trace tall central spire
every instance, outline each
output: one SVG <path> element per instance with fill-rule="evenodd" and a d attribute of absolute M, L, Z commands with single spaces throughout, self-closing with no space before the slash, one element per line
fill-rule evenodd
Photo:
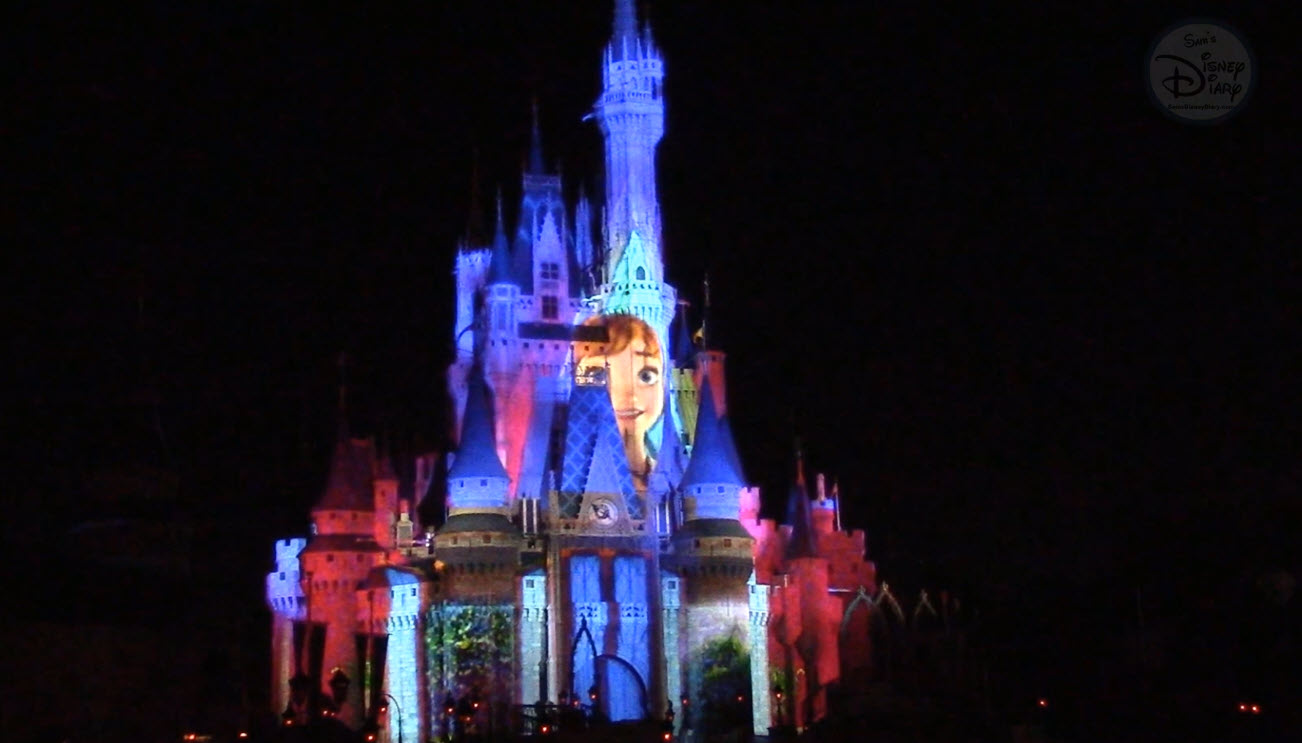
<path fill-rule="evenodd" d="M 609 278 L 634 232 L 638 233 L 646 245 L 652 263 L 651 280 L 662 281 L 660 212 L 656 187 L 655 152 L 664 128 L 663 63 L 649 32 L 638 34 L 634 0 L 616 0 L 613 35 L 603 57 L 603 89 L 594 112 L 603 132 L 606 146 L 605 275 Z"/>
<path fill-rule="evenodd" d="M 636 35 L 636 12 L 634 0 L 616 0 L 614 32 L 615 40 L 633 39 Z"/>

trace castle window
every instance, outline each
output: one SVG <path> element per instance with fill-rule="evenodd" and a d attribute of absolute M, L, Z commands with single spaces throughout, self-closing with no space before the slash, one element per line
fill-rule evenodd
<path fill-rule="evenodd" d="M 542 262 L 540 268 L 540 275 L 543 280 L 559 280 L 560 268 L 559 263 L 550 262 Z"/>
<path fill-rule="evenodd" d="M 487 483 L 486 479 L 481 479 L 480 484 L 481 487 L 486 487 Z"/>
<path fill-rule="evenodd" d="M 719 493 L 723 493 L 724 491 L 724 487 L 722 486 L 718 486 L 718 491 Z"/>
<path fill-rule="evenodd" d="M 492 540 L 491 536 L 489 535 L 484 535 L 483 538 L 483 542 L 486 544 L 490 544 Z"/>
<path fill-rule="evenodd" d="M 646 279 L 646 272 L 644 267 L 639 266 L 636 270 L 635 275 L 636 280 L 642 281 Z"/>
<path fill-rule="evenodd" d="M 544 319 L 556 319 L 559 315 L 559 310 L 557 298 L 553 296 L 544 295 L 542 298 L 542 315 Z"/>
<path fill-rule="evenodd" d="M 416 595 L 416 589 L 414 588 L 412 588 L 410 594 L 413 597 L 417 596 Z"/>
<path fill-rule="evenodd" d="M 534 588 L 534 580 L 532 579 L 527 579 L 525 583 L 527 589 L 528 588 Z"/>
<path fill-rule="evenodd" d="M 732 545 L 732 540 L 730 539 L 724 539 L 723 542 L 723 546 L 726 547 L 731 547 Z"/>

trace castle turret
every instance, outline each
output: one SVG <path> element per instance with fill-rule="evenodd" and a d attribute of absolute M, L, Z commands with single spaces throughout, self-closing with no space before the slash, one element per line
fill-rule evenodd
<path fill-rule="evenodd" d="M 606 150 L 606 199 L 603 223 L 604 256 L 600 294 L 602 311 L 633 314 L 647 322 L 663 340 L 676 309 L 676 291 L 665 282 L 659 206 L 656 188 L 655 153 L 664 126 L 663 64 L 648 29 L 639 34 L 632 0 L 616 1 L 614 34 L 603 56 L 603 91 L 593 110 L 604 135 Z"/>
<path fill-rule="evenodd" d="M 734 521 L 738 518 L 739 492 L 743 485 L 741 478 L 728 451 L 731 434 L 727 429 L 727 420 L 717 416 L 713 396 L 710 391 L 711 380 L 707 377 L 700 396 L 701 401 L 696 424 L 696 431 L 691 456 L 680 486 L 687 503 L 686 520 L 707 519 L 729 519 Z"/>
<path fill-rule="evenodd" d="M 494 431 L 492 403 L 480 368 L 477 364 L 469 374 L 466 407 L 463 419 L 461 440 L 447 477 L 449 518 L 447 524 L 459 516 L 474 513 L 500 513 L 506 508 L 509 478 L 497 452 Z"/>
<path fill-rule="evenodd" d="M 373 440 L 350 437 L 348 432 L 345 388 L 341 384 L 338 434 L 324 493 L 312 511 L 313 535 L 298 557 L 306 607 L 303 624 L 299 627 L 300 667 L 319 690 L 326 679 L 340 675 L 359 680 L 361 672 L 354 636 L 355 590 L 371 568 L 382 561 L 384 552 L 374 538 L 376 485 L 375 472 L 376 457 Z M 335 703 L 334 713 L 347 724 L 354 727 L 360 724 L 362 707 L 359 685 L 353 683 Z"/>
<path fill-rule="evenodd" d="M 541 306 L 543 296 L 566 297 L 569 288 L 568 265 L 562 235 L 567 222 L 560 175 L 547 171 L 543 155 L 537 103 L 533 107 L 530 152 L 526 169 L 522 176 L 522 192 L 514 245 L 513 271 L 523 294 L 535 296 Z M 545 309 L 539 306 L 535 314 L 538 319 L 547 319 Z"/>
<path fill-rule="evenodd" d="M 649 31 L 639 35 L 633 0 L 616 0 L 614 34 L 605 51 L 603 59 L 603 90 L 594 112 L 604 134 L 606 147 L 606 191 L 605 242 L 609 249 L 606 262 L 607 276 L 611 276 L 631 237 L 636 231 L 645 242 L 652 274 L 648 278 L 653 281 L 663 281 L 663 266 L 660 245 L 661 234 L 659 205 L 656 188 L 655 151 L 664 130 L 663 63 Z"/>

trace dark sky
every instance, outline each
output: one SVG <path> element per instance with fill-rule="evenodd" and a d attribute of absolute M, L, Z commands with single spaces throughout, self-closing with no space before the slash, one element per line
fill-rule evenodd
<path fill-rule="evenodd" d="M 759 2 L 735 4 L 656 2 L 649 12 L 667 63 L 667 125 L 658 165 L 670 278 L 689 296 L 711 275 L 714 337 L 729 354 L 731 409 L 748 476 L 775 498 L 786 491 L 793 437 L 800 435 L 813 468 L 840 477 L 847 524 L 864 526 L 886 580 L 980 586 L 1062 580 L 1091 585 L 1165 584 L 1194 589 L 1276 563 L 1298 568 L 1291 541 L 1299 516 L 1299 257 L 1288 213 L 1299 204 L 1295 42 L 1272 4 L 1200 3 L 1199 12 L 1228 20 L 1254 45 L 1262 83 L 1242 113 L 1224 125 L 1197 128 L 1166 120 L 1147 99 L 1141 65 L 1157 32 L 1190 13 L 1177 2 L 1103 11 L 1080 4 L 949 5 Z M 30 7 L 12 27 L 13 87 L 2 130 L 12 158 L 3 209 L 20 247 L 8 273 L 13 361 L 9 421 L 25 434 L 12 451 L 28 511 L 52 519 L 99 508 L 85 474 L 125 461 L 162 461 L 179 471 L 186 507 L 243 526 L 229 548 L 255 567 L 241 578 L 256 590 L 275 536 L 301 532 L 320 489 L 333 428 L 335 355 L 349 352 L 355 426 L 426 447 L 442 441 L 442 379 L 451 335 L 451 258 L 467 219 L 473 152 L 478 151 L 485 205 L 499 184 L 514 210 L 533 96 L 539 99 L 547 158 L 563 163 L 568 192 L 600 183 L 601 138 L 594 124 L 580 122 L 598 93 L 600 52 L 611 27 L 608 1 L 389 3 L 303 9 L 280 3 L 161 3 L 124 14 L 59 2 Z"/>

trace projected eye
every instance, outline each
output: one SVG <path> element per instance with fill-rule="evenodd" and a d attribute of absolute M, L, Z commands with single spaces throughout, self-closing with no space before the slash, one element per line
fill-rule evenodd
<path fill-rule="evenodd" d="M 637 377 L 639 382 L 645 385 L 654 385 L 659 381 L 660 375 L 658 370 L 651 367 L 645 367 L 639 371 Z"/>

